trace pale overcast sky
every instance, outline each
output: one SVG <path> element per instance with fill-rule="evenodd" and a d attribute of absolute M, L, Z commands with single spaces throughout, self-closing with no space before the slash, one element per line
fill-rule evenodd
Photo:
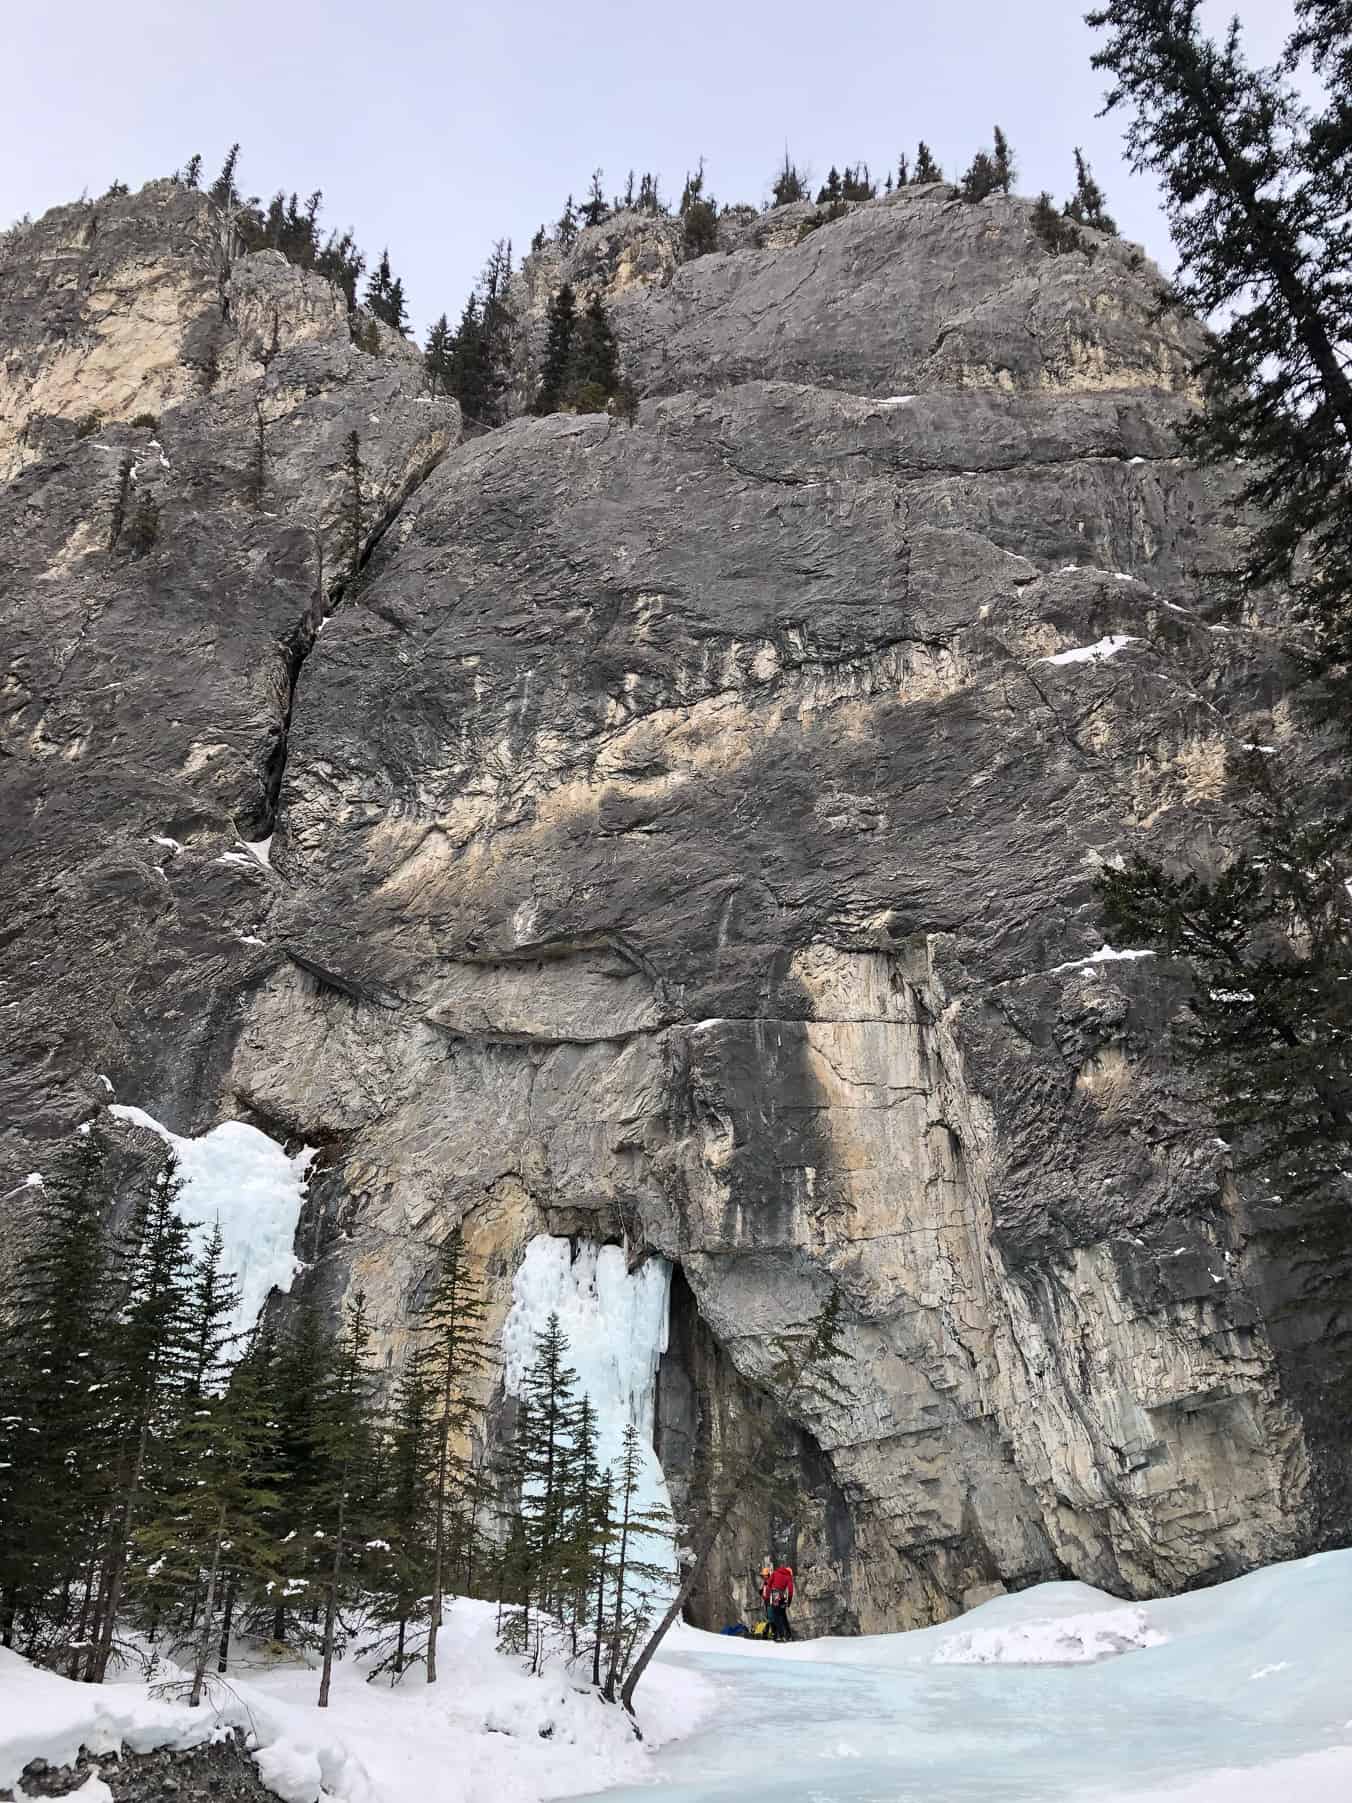
<path fill-rule="evenodd" d="M 70 0 L 8 9 L 6 102 L 0 114 L 0 225 L 122 180 L 135 187 L 201 153 L 209 181 L 232 140 L 242 142 L 238 182 L 245 193 L 324 189 L 326 222 L 352 228 L 371 262 L 387 243 L 419 330 L 443 308 L 454 318 L 495 237 L 511 235 L 520 254 L 538 223 L 556 220 L 569 190 L 580 200 L 598 164 L 610 193 L 632 167 L 657 171 L 669 196 L 702 154 L 716 199 L 763 201 L 784 146 L 820 180 L 830 164 L 865 159 L 879 176 L 923 135 L 948 173 L 959 172 L 999 121 L 1017 153 L 1019 191 L 1069 191 L 1074 144 L 1083 144 L 1124 232 L 1164 259 L 1169 248 L 1151 184 L 1124 171 L 1118 119 L 1097 120 L 1103 81 L 1088 67 L 1095 36 L 1082 23 L 1084 0 L 856 0 L 846 7 L 795 0 L 691 0 L 651 10 L 622 0 L 500 0 L 493 7 L 372 0 Z M 1255 57 L 1272 57 L 1289 22 L 1290 0 L 1237 0 Z M 1213 7 L 1217 26 L 1235 7 Z"/>

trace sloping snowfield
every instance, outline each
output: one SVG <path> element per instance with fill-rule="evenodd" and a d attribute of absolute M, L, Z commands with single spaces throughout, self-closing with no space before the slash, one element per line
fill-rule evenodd
<path fill-rule="evenodd" d="M 818 1641 L 779 1648 L 679 1629 L 639 1693 L 646 1743 L 633 1741 L 619 1715 L 557 1675 L 531 1680 L 493 1651 L 493 1612 L 486 1604 L 456 1603 L 449 1614 L 444 1681 L 431 1691 L 416 1676 L 398 1691 L 370 1683 L 350 1660 L 338 1668 L 332 1709 L 314 1709 L 315 1673 L 294 1666 L 240 1673 L 216 1713 L 148 1699 L 143 1685 L 75 1686 L 0 1652 L 0 1788 L 36 1756 L 66 1762 L 80 1746 L 187 1744 L 207 1737 L 219 1720 L 241 1723 L 255 1736 L 264 1778 L 289 1803 L 518 1803 L 581 1794 L 624 1803 L 1036 1803 L 1352 1803 L 1352 1551 L 1271 1568 L 1207 1592 L 1147 1605 L 1127 1605 L 1081 1584 L 1052 1584 L 988 1604 L 956 1622 L 912 1634 Z"/>

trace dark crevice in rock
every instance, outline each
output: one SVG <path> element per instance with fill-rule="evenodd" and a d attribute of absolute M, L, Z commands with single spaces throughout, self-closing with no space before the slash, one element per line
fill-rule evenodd
<path fill-rule="evenodd" d="M 265 816 L 259 828 L 259 837 L 269 837 L 275 830 L 277 810 L 286 767 L 293 707 L 301 672 L 317 641 L 321 624 L 340 608 L 351 587 L 353 577 L 338 578 L 326 588 L 324 584 L 322 550 L 319 550 L 315 598 L 282 646 L 286 676 L 286 696 L 277 737 L 268 754 L 265 769 Z M 396 494 L 366 538 L 356 572 L 358 581 L 383 539 L 411 497 L 430 478 L 447 453 L 442 450 L 421 466 Z"/>

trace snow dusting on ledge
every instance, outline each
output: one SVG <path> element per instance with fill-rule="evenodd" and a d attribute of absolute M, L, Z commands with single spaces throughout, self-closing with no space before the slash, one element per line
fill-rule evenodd
<path fill-rule="evenodd" d="M 1133 635 L 1118 634 L 1106 636 L 1093 644 L 1074 648 L 1037 660 L 1050 665 L 1062 666 L 1103 661 L 1114 656 L 1130 643 L 1137 642 Z"/>
<path fill-rule="evenodd" d="M 1120 961 L 1133 961 L 1148 958 L 1154 955 L 1150 949 L 1129 949 L 1117 950 L 1106 944 L 1093 953 L 1081 958 L 1067 961 L 1053 967 L 1045 974 L 1054 974 L 1092 964 Z"/>
<path fill-rule="evenodd" d="M 240 1280 L 240 1302 L 232 1327 L 241 1333 L 251 1330 L 273 1286 L 287 1291 L 300 1266 L 294 1254 L 294 1241 L 314 1149 L 306 1147 L 293 1157 L 267 1135 L 240 1120 L 223 1122 L 198 1139 L 177 1135 L 141 1108 L 113 1104 L 108 1112 L 122 1121 L 153 1131 L 175 1151 L 183 1184 L 179 1213 L 196 1227 L 201 1241 L 219 1220 L 224 1242 L 224 1262 Z"/>

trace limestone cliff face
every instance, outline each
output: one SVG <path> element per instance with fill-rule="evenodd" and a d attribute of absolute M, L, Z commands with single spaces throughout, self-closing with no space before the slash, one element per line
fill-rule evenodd
<path fill-rule="evenodd" d="M 5 493 L 8 782 L 18 847 L 5 872 L 15 1057 L 1 1078 L 13 1182 L 100 1097 L 96 1073 L 182 1131 L 234 1114 L 322 1148 L 300 1250 L 331 1295 L 360 1279 L 396 1355 L 430 1235 L 459 1218 L 493 1273 L 500 1312 L 524 1241 L 541 1230 L 615 1239 L 678 1264 L 658 1445 L 679 1491 L 696 1451 L 766 1409 L 767 1340 L 839 1285 L 848 1309 L 848 1398 L 781 1425 L 805 1492 L 799 1519 L 773 1529 L 801 1567 L 807 1626 L 874 1629 L 935 1619 L 992 1589 L 1068 1573 L 1132 1595 L 1199 1582 L 1336 1537 L 1346 1508 L 1347 1226 L 1336 1218 L 1257 1215 L 1163 1044 L 1181 979 L 1148 959 L 1099 956 L 1092 873 L 1143 833 L 1169 842 L 1226 829 L 1226 737 L 1281 738 L 1281 671 L 1256 620 L 1222 633 L 1197 612 L 1197 573 L 1227 555 L 1224 495 L 1176 455 L 1197 328 L 1157 310 L 1158 276 L 1124 245 L 1050 258 L 1015 200 L 966 207 L 940 187 L 861 207 L 794 244 L 771 216 L 763 242 L 680 266 L 660 223 L 583 234 L 570 256 L 600 270 L 645 404 L 632 430 L 596 416 L 525 420 L 458 445 L 453 409 L 419 398 L 413 366 L 356 352 L 307 277 L 253 257 L 234 264 L 218 385 L 165 410 L 158 436 L 117 427 L 30 465 Z M 163 487 L 161 544 L 139 561 L 105 551 L 107 483 L 124 445 Z M 370 487 L 367 569 L 343 589 L 341 445 L 356 424 Z M 699 1603 L 710 1617 L 741 1596 L 773 1523 L 741 1521 Z M 40 268 L 10 265 L 5 336 L 41 369 Z M 188 311 L 197 265 L 150 199 Z M 271 460 L 262 507 L 248 500 L 249 453 L 261 414 Z M 527 323 L 555 277 L 537 260 L 522 278 Z M 229 848 L 273 832 L 270 869 Z M 1057 661 L 1106 640 L 1114 655 Z"/>

